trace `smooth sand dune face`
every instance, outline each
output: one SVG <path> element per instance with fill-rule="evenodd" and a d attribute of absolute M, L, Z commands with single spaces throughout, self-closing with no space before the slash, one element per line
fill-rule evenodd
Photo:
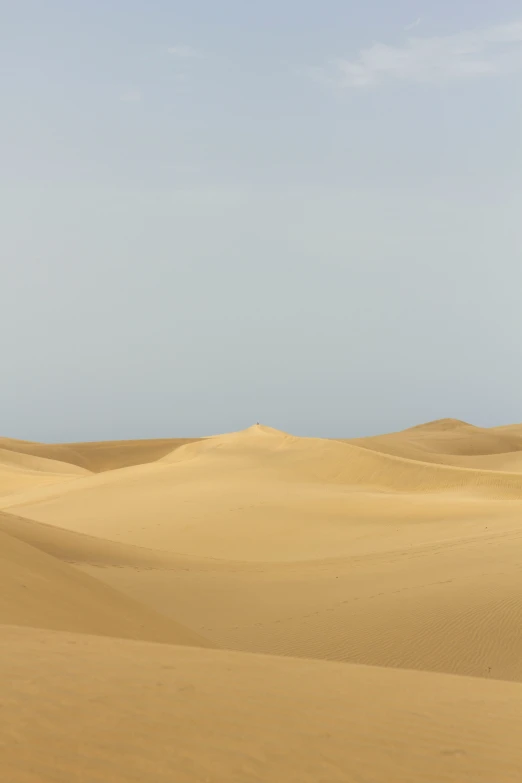
<path fill-rule="evenodd" d="M 0 549 L 3 553 L 0 623 L 81 632 L 81 637 L 2 627 L 6 657 L 27 662 L 13 683 L 32 682 L 28 662 L 39 660 L 40 686 L 29 685 L 31 724 L 27 724 L 20 691 L 11 689 L 15 735 L 35 749 L 26 766 L 17 746 L 0 755 L 0 772 L 13 781 L 69 781 L 73 769 L 79 781 L 168 780 L 207 780 L 458 781 L 521 780 L 519 685 L 498 680 L 522 681 L 522 600 L 520 596 L 522 527 L 522 425 L 485 430 L 452 419 L 389 435 L 353 441 L 299 438 L 262 426 L 202 440 L 107 444 L 62 444 L 62 454 L 80 454 L 85 465 L 13 449 L 0 499 Z M 125 641 L 89 639 L 86 634 L 167 642 L 164 648 Z M 89 692 L 99 720 L 116 727 L 107 742 L 88 705 Z M 214 645 L 241 653 L 186 650 L 175 644 Z M 57 710 L 46 710 L 51 698 L 41 683 L 55 684 Z M 80 728 L 68 724 L 72 704 L 80 705 Z M 76 766 L 68 747 L 83 748 Z"/>
<path fill-rule="evenodd" d="M 166 646 L 4 627 L 0 643 L 3 711 L 0 738 L 0 764 L 9 783 L 125 782 L 234 783 L 296 783 L 382 781 L 393 783 L 516 783 L 522 766 L 522 685 L 439 675 Z"/>
<path fill-rule="evenodd" d="M 0 531 L 56 558 L 60 561 L 73 564 L 86 564 L 94 566 L 128 567 L 132 569 L 152 569 L 167 570 L 186 565 L 186 559 L 177 557 L 167 552 L 138 547 L 83 534 L 16 516 L 0 511 Z"/>
<path fill-rule="evenodd" d="M 39 627 L 129 638 L 184 644 L 210 646 L 205 639 L 117 591 L 13 537 L 0 531 L 0 623 Z"/>
<path fill-rule="evenodd" d="M 304 563 L 254 564 L 190 559 L 107 541 L 4 514 L 0 516 L 0 529 L 68 562 L 74 562 L 91 575 L 192 628 L 219 645 L 242 650 L 431 670 L 502 679 L 522 680 L 522 641 L 519 631 L 522 602 L 519 597 L 521 531 L 483 530 L 474 535 L 391 551 Z"/>
<path fill-rule="evenodd" d="M 388 552 L 333 558 L 304 563 L 237 563 L 173 559 L 171 565 L 101 568 L 82 563 L 81 568 L 159 610 L 192 627 L 224 647 L 257 652 L 411 668 L 502 679 L 522 680 L 522 640 L 519 621 L 522 615 L 520 551 L 522 531 L 484 531 L 444 541 L 398 548 Z"/>

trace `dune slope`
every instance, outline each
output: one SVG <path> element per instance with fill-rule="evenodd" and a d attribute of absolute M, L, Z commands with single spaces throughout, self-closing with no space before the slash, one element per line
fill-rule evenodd
<path fill-rule="evenodd" d="M 210 645 L 204 638 L 101 582 L 5 533 L 0 531 L 0 623 L 47 628 L 110 636 L 192 645 Z"/>
<path fill-rule="evenodd" d="M 289 563 L 243 563 L 174 557 L 170 563 L 130 566 L 129 561 L 140 550 L 126 550 L 127 564 L 99 569 L 80 553 L 78 567 L 168 615 L 173 606 L 178 619 L 224 647 L 255 652 L 353 662 L 522 681 L 522 639 L 519 631 L 522 614 L 522 602 L 519 589 L 521 570 L 519 554 L 522 536 L 521 531 L 482 534 L 410 547 L 405 539 L 390 552 Z"/>
<path fill-rule="evenodd" d="M 357 783 L 375 781 L 397 783 L 516 783 L 521 770 L 522 685 L 439 675 L 193 649 L 4 627 L 0 640 L 1 693 L 3 705 L 0 738 L 0 772 L 11 783 L 125 782 L 234 783 L 318 783 Z"/>

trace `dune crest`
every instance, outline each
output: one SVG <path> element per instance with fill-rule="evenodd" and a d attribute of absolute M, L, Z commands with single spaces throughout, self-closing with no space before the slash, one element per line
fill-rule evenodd
<path fill-rule="evenodd" d="M 404 432 L 412 431 L 419 432 L 429 432 L 434 431 L 445 432 L 449 432 L 461 429 L 476 429 L 475 426 L 462 420 L 450 418 L 443 418 L 420 424 L 404 430 Z"/>

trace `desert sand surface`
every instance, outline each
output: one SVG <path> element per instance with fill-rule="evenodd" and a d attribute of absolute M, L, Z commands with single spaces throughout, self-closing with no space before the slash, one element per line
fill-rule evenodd
<path fill-rule="evenodd" d="M 522 720 L 522 685 L 518 684 L 342 664 L 136 642 L 5 626 L 0 641 L 0 664 L 3 674 L 0 750 L 5 779 L 44 783 L 147 781 L 190 783 L 210 781 L 297 783 L 383 781 L 391 783 L 518 781 L 522 756 L 519 731 Z"/>
<path fill-rule="evenodd" d="M 208 438 L 48 445 L 0 438 L 0 606 L 3 721 L 0 755 L 2 778 L 17 781 L 181 781 L 434 781 L 517 781 L 522 779 L 522 563 L 522 424 L 487 429 L 446 418 L 392 434 L 352 440 L 297 437 L 262 425 Z"/>

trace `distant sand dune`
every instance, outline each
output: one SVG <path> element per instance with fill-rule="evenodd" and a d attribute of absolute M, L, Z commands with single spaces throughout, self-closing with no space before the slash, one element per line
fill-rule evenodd
<path fill-rule="evenodd" d="M 404 431 L 380 436 L 348 440 L 344 442 L 386 454 L 434 463 L 481 470 L 516 472 L 522 472 L 522 425 L 516 425 L 487 429 L 476 427 L 458 420 L 446 419 L 414 427 Z"/>
<path fill-rule="evenodd" d="M 59 483 L 76 477 L 90 475 L 90 471 L 68 463 L 0 448 L 0 497 L 18 492 L 24 492 L 33 488 Z"/>
<path fill-rule="evenodd" d="M 176 438 L 142 440 L 116 441 L 57 444 L 45 444 L 5 438 L 0 438 L 0 449 L 10 450 L 15 453 L 37 456 L 60 461 L 75 465 L 96 473 L 149 462 L 153 462 L 178 447 L 198 439 Z"/>

